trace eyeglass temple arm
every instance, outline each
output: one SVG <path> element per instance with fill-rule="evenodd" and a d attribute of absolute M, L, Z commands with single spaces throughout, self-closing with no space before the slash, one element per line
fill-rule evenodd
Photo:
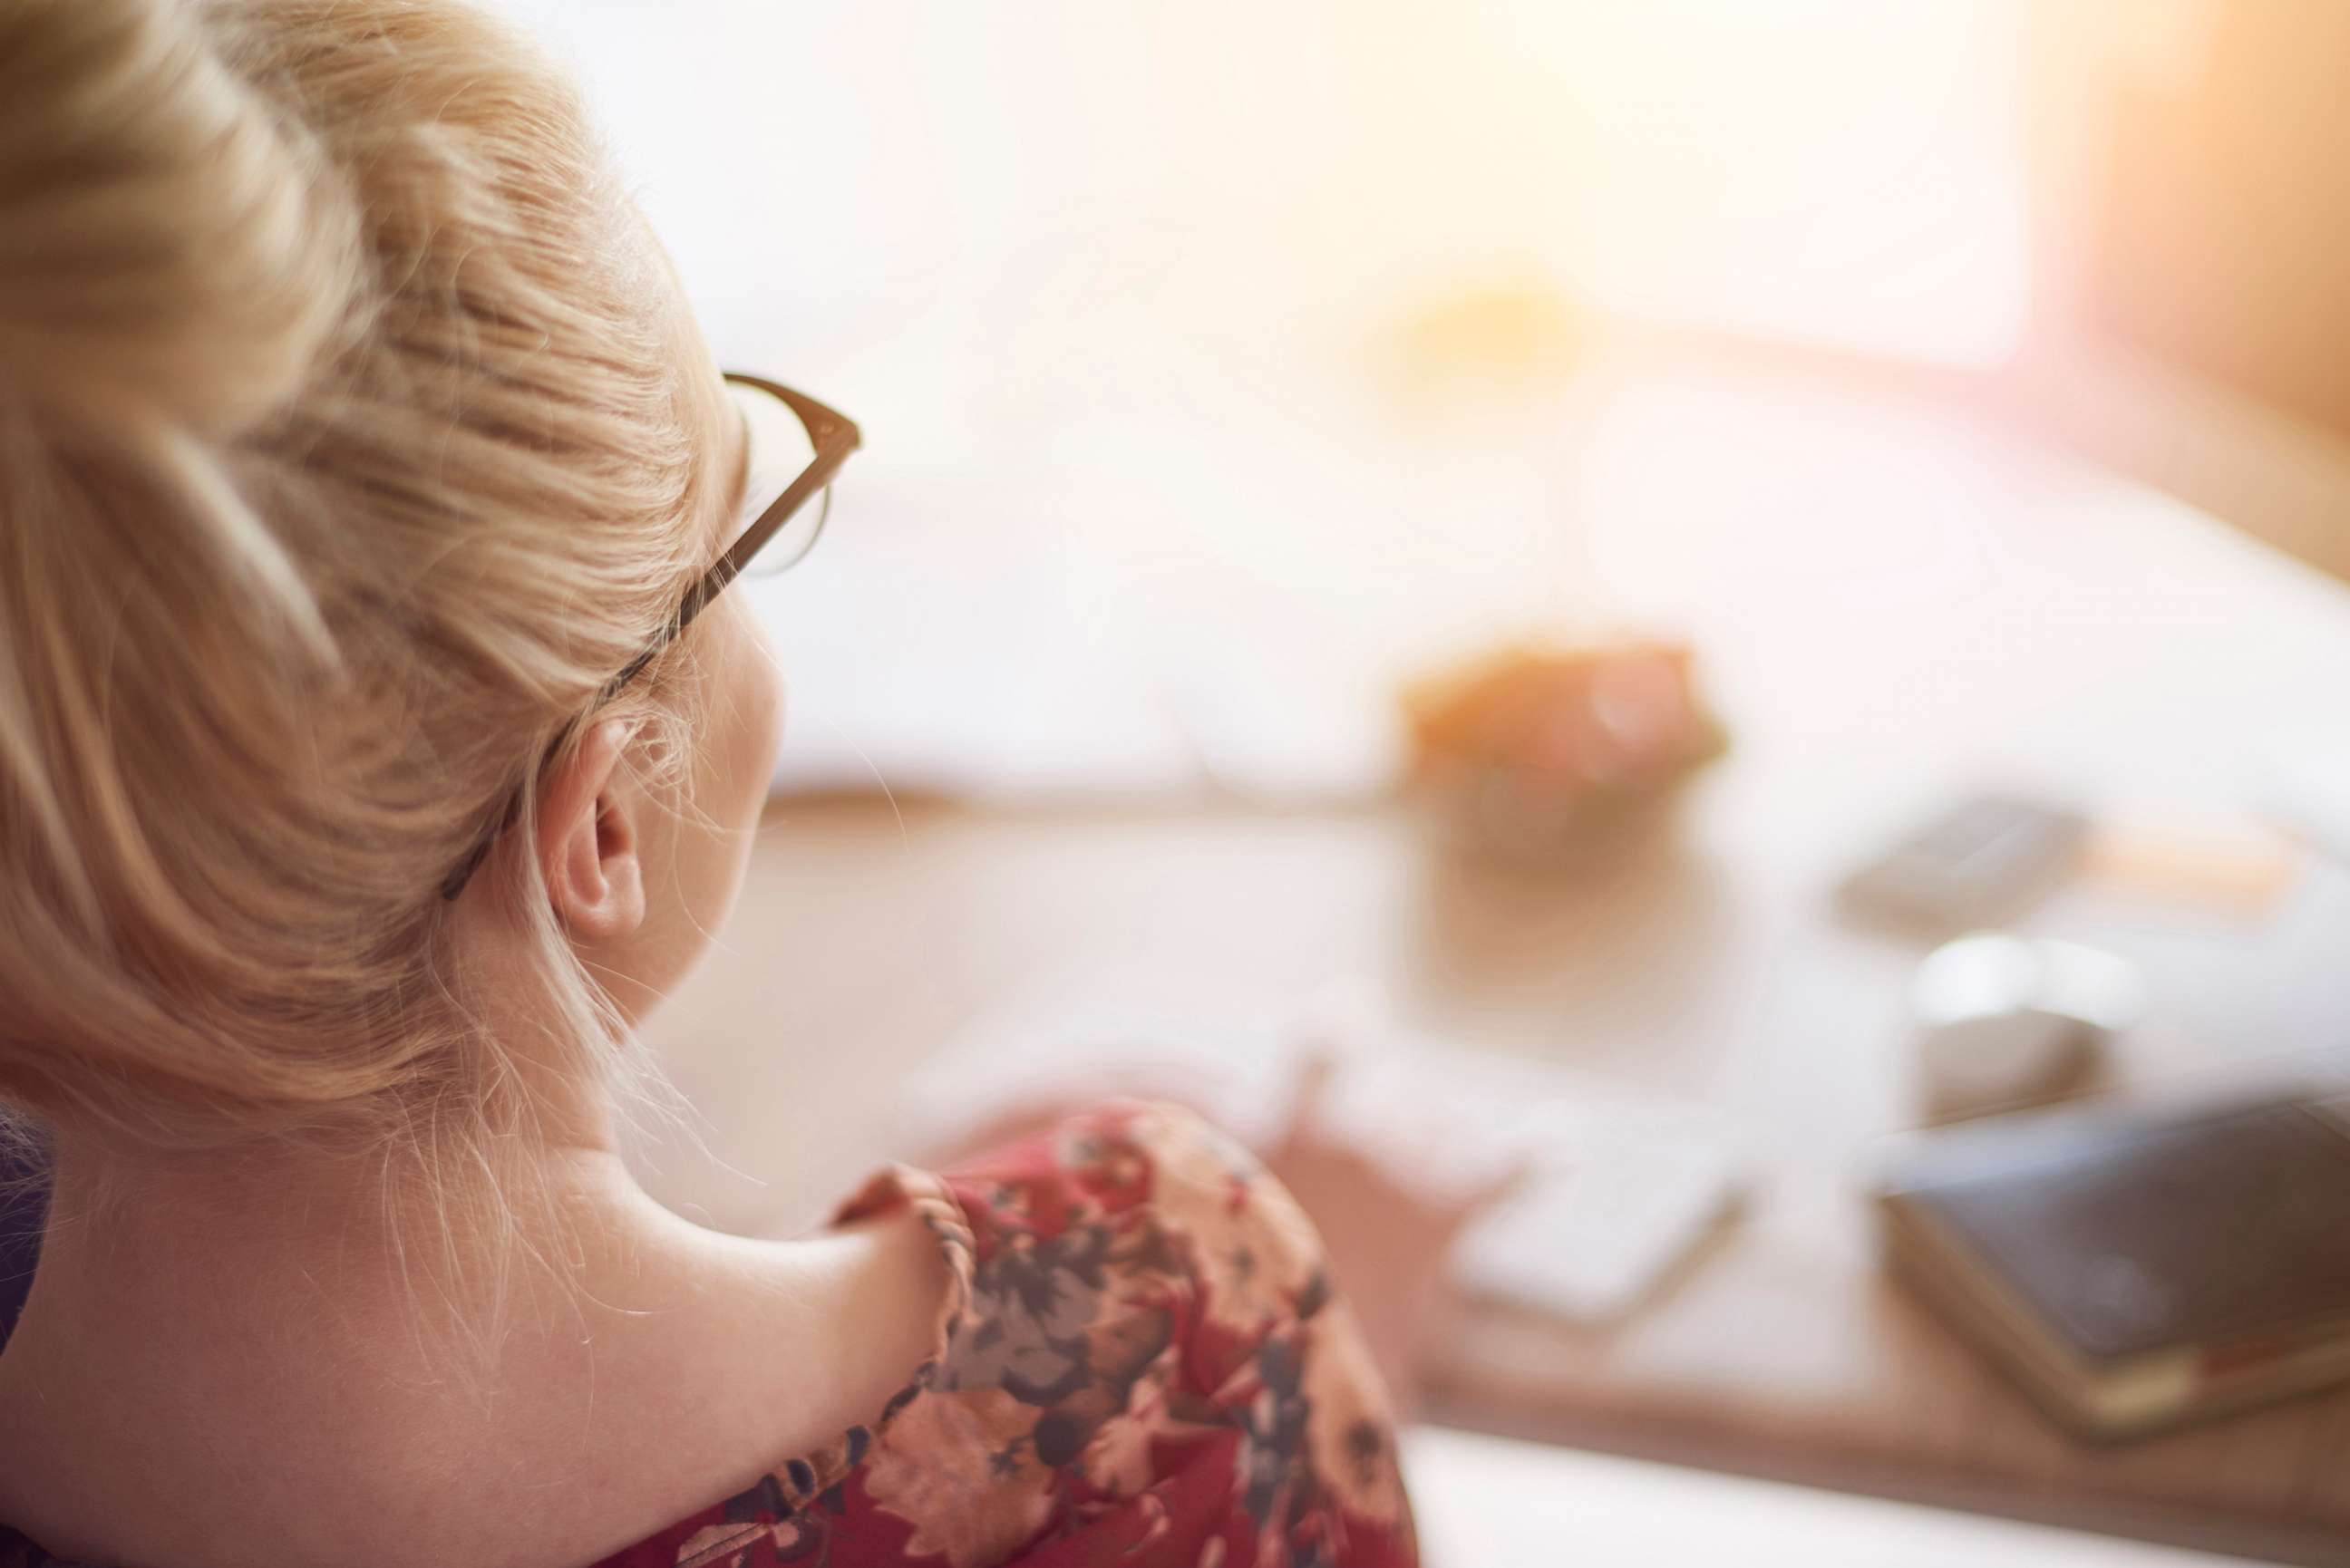
<path fill-rule="evenodd" d="M 783 401 L 800 418 L 816 452 L 811 462 L 696 582 L 681 603 L 675 629 L 682 631 L 713 598 L 738 576 L 747 563 L 816 493 L 830 484 L 842 464 L 862 443 L 857 424 L 830 408 L 785 387 L 745 373 L 727 372 L 727 380 L 751 386 Z"/>

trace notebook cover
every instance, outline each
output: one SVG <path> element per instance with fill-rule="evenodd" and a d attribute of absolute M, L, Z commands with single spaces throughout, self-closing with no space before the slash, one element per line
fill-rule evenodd
<path fill-rule="evenodd" d="M 1890 1199 L 1958 1244 L 2043 1321 L 2053 1337 L 2091 1363 L 2185 1346 L 2220 1346 L 2312 1331 L 2350 1318 L 2350 1128 L 2333 1109 L 2297 1096 L 2189 1113 L 2074 1113 L 2012 1118 L 2013 1126 L 1968 1127 L 1935 1137 L 1892 1179 Z"/>

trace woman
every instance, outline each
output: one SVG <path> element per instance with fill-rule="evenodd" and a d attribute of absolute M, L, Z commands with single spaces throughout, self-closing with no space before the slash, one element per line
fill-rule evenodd
<path fill-rule="evenodd" d="M 780 697 L 755 626 L 724 586 L 751 556 L 797 549 L 854 427 L 772 383 L 722 380 L 657 246 L 615 187 L 565 87 L 512 36 L 448 0 L 8 0 L 0 20 L 0 1102 L 48 1174 L 48 1214 L 31 1294 L 0 1364 L 0 1565 L 571 1564 L 1409 1563 L 1415 1549 L 1380 1385 L 1297 1204 L 1213 1131 L 1177 1111 L 1128 1104 L 1093 1111 L 949 1176 L 886 1171 L 806 1239 L 758 1242 L 700 1230 L 650 1203 L 614 1156 L 617 1128 L 653 1096 L 633 1027 L 699 957 L 736 895 L 780 725 Z M 763 434 L 800 421 L 818 462 L 777 472 Z"/>

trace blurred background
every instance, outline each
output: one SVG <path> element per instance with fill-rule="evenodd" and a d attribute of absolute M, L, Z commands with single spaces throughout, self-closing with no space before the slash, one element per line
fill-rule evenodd
<path fill-rule="evenodd" d="M 2113 1142 L 1965 1175 L 2021 1182 L 2015 1210 L 2064 1215 L 2057 1283 L 2018 1284 L 1981 1232 L 1965 1269 L 1900 1282 L 1901 1192 L 1944 1191 L 1941 1133 L 2005 1126 L 2021 1108 L 2334 1088 L 2350 1012 L 2350 7 L 2331 0 L 1662 0 L 958 5 L 503 0 L 580 76 L 723 361 L 801 386 L 863 425 L 823 549 L 754 593 L 792 681 L 794 722 L 733 949 L 658 1026 L 662 1052 L 702 1121 L 648 1159 L 664 1196 L 735 1225 L 805 1223 L 856 1169 L 1048 1085 L 1173 1086 L 1262 1134 L 1305 1034 L 1341 1035 L 1361 1064 L 1345 1103 L 1376 1138 L 1416 1114 L 1454 1146 L 1523 1143 L 1551 1175 L 1545 1197 L 1454 1259 L 1465 1314 L 1426 1376 L 1447 1418 L 1495 1430 L 2286 1561 L 2350 1562 L 2350 1397 L 2270 1401 L 2350 1370 L 2350 1219 L 2323 1200 L 2350 1186 L 2230 1146 L 2199 1166 L 2048 1190 L 2030 1179 L 2129 1167 Z M 2155 1363 L 2059 1344 L 2064 1296 L 2143 1302 L 2183 1430 L 2115 1446 L 2083 1410 Z M 2157 1259 L 2143 1231 L 2186 1233 L 2178 1193 L 2220 1191 L 2293 1222 L 2261 1257 L 2229 1240 Z M 2293 1367 L 2234 1417 L 2203 1369 L 2257 1341 Z M 2248 1281 L 2217 1318 L 2187 1310 L 2208 1278 Z M 2027 1559 L 1957 1534 L 1939 1561 Z"/>
<path fill-rule="evenodd" d="M 2329 83 L 2349 26 L 2327 0 L 2074 0 L 1855 6 L 1828 0 L 1347 6 L 908 7 L 515 3 L 587 79 L 645 208 L 675 253 L 721 356 L 816 389 L 869 431 L 832 545 L 774 611 L 802 702 L 786 782 L 1035 795 L 1162 794 L 1208 782 L 1265 794 L 1372 787 L 1393 764 L 1393 681 L 1503 628 L 1751 615 L 1773 578 L 1827 569 L 1871 598 L 1939 591 L 1957 565 L 1926 507 L 1920 465 L 1981 472 L 1962 443 L 1897 421 L 1868 435 L 1878 493 L 1826 507 L 1798 493 L 1820 454 L 1789 452 L 1752 416 L 1778 397 L 1659 369 L 1793 368 L 1863 405 L 1927 385 L 2169 484 L 2209 483 L 2116 362 L 2135 356 L 2249 385 L 2327 431 L 2350 426 L 2343 306 L 2328 286 L 2350 212 L 2324 161 L 2341 130 Z M 2299 495 L 2251 524 L 2337 559 L 2349 549 Z"/>

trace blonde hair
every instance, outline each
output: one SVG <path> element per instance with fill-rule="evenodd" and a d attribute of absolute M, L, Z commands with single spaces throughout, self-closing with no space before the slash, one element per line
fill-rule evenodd
<path fill-rule="evenodd" d="M 661 262 L 598 155 L 569 88 L 504 28 L 445 0 L 11 0 L 0 21 L 0 1098 L 44 1122 L 169 1148 L 277 1137 L 451 1158 L 528 1117 L 515 1074 L 451 963 L 450 909 L 437 889 L 614 674 L 653 639 L 707 556 L 699 503 L 708 477 Z M 625 1033 L 556 928 L 529 855 L 495 859 L 536 921 L 539 967 L 588 1071 L 622 1066 Z M 673 738 L 691 705 L 669 658 L 614 706 Z"/>

